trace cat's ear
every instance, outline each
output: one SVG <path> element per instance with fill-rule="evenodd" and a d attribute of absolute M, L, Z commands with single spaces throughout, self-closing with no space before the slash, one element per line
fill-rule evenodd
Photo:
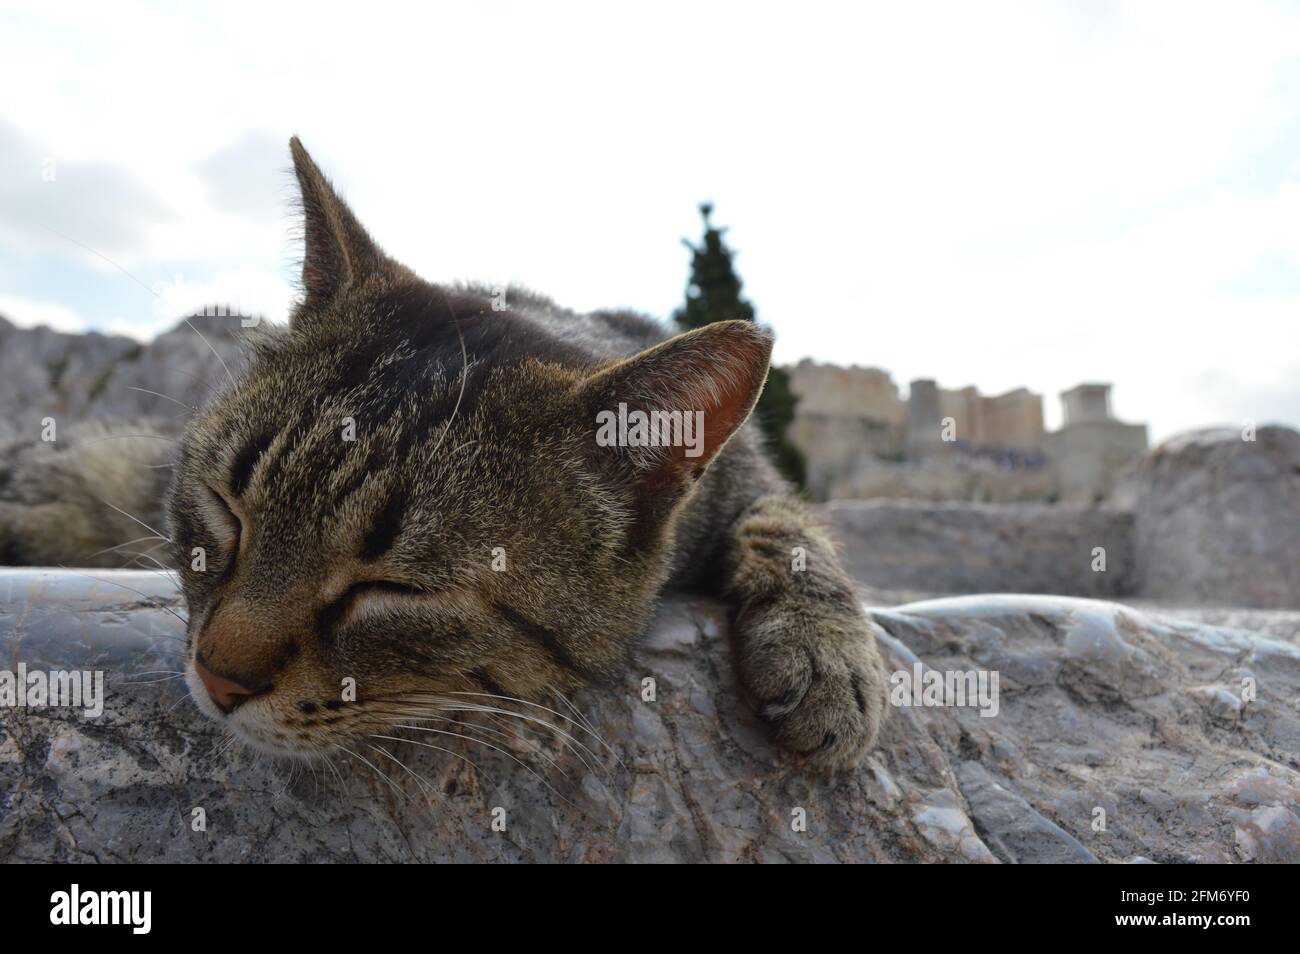
<path fill-rule="evenodd" d="M 594 453 L 631 472 L 640 483 L 653 489 L 686 484 L 698 477 L 750 414 L 766 380 L 774 339 L 750 321 L 734 320 L 714 323 L 679 335 L 596 374 L 580 385 L 580 405 L 594 436 Z"/>
<path fill-rule="evenodd" d="M 310 308 L 327 304 L 344 288 L 385 267 L 387 259 L 336 192 L 296 136 L 290 140 L 294 169 L 300 188 L 305 243 L 302 272 L 302 283 L 305 296 L 304 304 Z"/>

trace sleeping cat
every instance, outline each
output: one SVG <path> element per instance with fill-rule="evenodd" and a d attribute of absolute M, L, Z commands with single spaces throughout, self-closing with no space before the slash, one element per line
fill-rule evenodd
<path fill-rule="evenodd" d="M 290 144 L 304 212 L 303 296 L 287 328 L 257 332 L 247 374 L 194 418 L 181 441 L 167 503 L 172 554 L 190 611 L 187 681 L 201 709 L 262 749 L 291 756 L 328 751 L 334 742 L 390 728 L 410 705 L 464 691 L 534 700 L 617 674 L 665 587 L 708 587 L 735 606 L 734 645 L 740 679 L 780 745 L 820 767 L 855 766 L 877 737 L 887 696 L 881 660 L 860 606 L 826 536 L 764 456 L 756 426 L 747 422 L 766 377 L 773 341 L 749 321 L 724 321 L 670 338 L 650 320 L 626 313 L 575 314 L 526 291 L 432 285 L 382 253 L 295 138 Z M 639 412 L 681 422 L 670 446 L 599 427 L 609 415 Z"/>

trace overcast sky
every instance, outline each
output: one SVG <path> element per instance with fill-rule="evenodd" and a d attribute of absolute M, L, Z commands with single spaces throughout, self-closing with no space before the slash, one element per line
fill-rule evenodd
<path fill-rule="evenodd" d="M 101 329 L 147 338 L 177 319 L 148 289 L 183 311 L 219 298 L 282 320 L 291 301 L 294 257 L 287 137 L 297 133 L 383 246 L 428 278 L 523 282 L 577 309 L 625 305 L 663 317 L 681 300 L 701 199 L 713 200 L 760 318 L 778 333 L 777 357 L 882 366 L 903 386 L 917 376 L 996 393 L 1022 385 L 1045 394 L 1050 425 L 1059 420 L 1057 393 L 1081 381 L 1112 381 L 1119 416 L 1150 423 L 1154 439 L 1209 422 L 1300 422 L 1300 7 L 1241 3 L 1062 3 L 678 4 L 319 4 L 86 4 L 6 4 L 0 14 L 0 312 L 18 323 Z"/>

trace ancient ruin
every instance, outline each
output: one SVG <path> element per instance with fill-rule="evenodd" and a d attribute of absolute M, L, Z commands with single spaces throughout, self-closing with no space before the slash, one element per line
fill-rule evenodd
<path fill-rule="evenodd" d="M 946 390 L 930 379 L 912 380 L 905 399 L 888 372 L 874 368 L 820 364 L 807 359 L 786 369 L 799 402 L 791 437 L 807 457 L 809 491 L 816 500 L 903 497 L 931 500 L 1036 501 L 1092 505 L 1109 499 L 1120 473 L 1148 450 L 1147 426 L 1120 422 L 1110 413 L 1110 384 L 1084 383 L 1060 394 L 1065 422 L 1056 432 L 1045 429 L 1042 396 L 1022 387 L 999 395 L 984 395 L 974 386 Z"/>

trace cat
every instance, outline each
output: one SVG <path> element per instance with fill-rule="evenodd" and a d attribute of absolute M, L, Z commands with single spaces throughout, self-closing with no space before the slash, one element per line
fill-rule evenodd
<path fill-rule="evenodd" d="M 738 678 L 777 743 L 809 767 L 837 770 L 855 767 L 877 738 L 887 702 L 883 664 L 861 606 L 825 532 L 766 458 L 756 424 L 748 421 L 767 375 L 773 338 L 751 321 L 723 321 L 671 337 L 650 319 L 626 312 L 574 313 L 524 289 L 432 285 L 382 252 L 295 137 L 290 144 L 304 221 L 302 294 L 286 328 L 263 326 L 250 335 L 247 369 L 233 386 L 195 413 L 180 440 L 166 497 L 167 537 L 189 612 L 186 680 L 200 709 L 260 749 L 290 757 L 327 753 L 338 742 L 387 729 L 416 707 L 473 693 L 534 700 L 618 675 L 665 588 L 708 588 L 734 606 L 733 641 Z M 653 442 L 642 427 L 606 428 L 611 415 L 637 419 L 639 413 L 675 423 Z"/>

